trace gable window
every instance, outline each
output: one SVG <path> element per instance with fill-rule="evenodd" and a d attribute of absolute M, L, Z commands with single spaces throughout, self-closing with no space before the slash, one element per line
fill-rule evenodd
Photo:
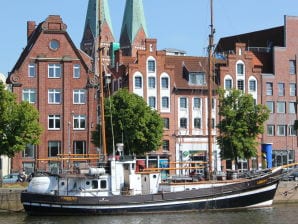
<path fill-rule="evenodd" d="M 185 97 L 181 97 L 180 100 L 180 109 L 187 109 L 187 98 Z"/>
<path fill-rule="evenodd" d="M 60 128 L 60 115 L 49 115 L 48 118 L 48 129 L 51 130 L 59 130 Z"/>
<path fill-rule="evenodd" d="M 155 61 L 153 60 L 148 60 L 148 72 L 155 72 Z"/>
<path fill-rule="evenodd" d="M 22 96 L 22 100 L 25 101 L 29 102 L 30 103 L 36 103 L 36 90 L 34 89 L 23 89 Z"/>
<path fill-rule="evenodd" d="M 231 90 L 232 88 L 232 79 L 225 79 L 225 89 L 227 90 Z"/>
<path fill-rule="evenodd" d="M 198 109 L 201 108 L 201 98 L 199 98 L 195 97 L 193 103 L 193 107 L 194 109 Z"/>
<path fill-rule="evenodd" d="M 135 88 L 142 88 L 142 77 L 138 76 L 136 76 L 135 79 Z"/>
<path fill-rule="evenodd" d="M 150 96 L 149 99 L 149 105 L 150 107 L 155 109 L 156 105 L 156 98 L 154 96 Z"/>
<path fill-rule="evenodd" d="M 149 77 L 148 80 L 148 84 L 149 88 L 155 88 L 155 77 Z"/>
<path fill-rule="evenodd" d="M 48 67 L 48 78 L 60 78 L 61 76 L 61 64 L 49 64 Z"/>
<path fill-rule="evenodd" d="M 289 72 L 291 75 L 295 75 L 296 73 L 296 60 L 290 60 L 289 63 Z"/>
<path fill-rule="evenodd" d="M 61 102 L 61 90 L 59 89 L 49 89 L 48 92 L 48 103 L 51 104 L 60 104 Z"/>
<path fill-rule="evenodd" d="M 251 92 L 255 92 L 256 90 L 256 80 L 250 80 L 249 83 L 249 89 Z"/>
<path fill-rule="evenodd" d="M 36 77 L 36 64 L 34 63 L 30 63 L 28 66 L 28 77 Z"/>
<path fill-rule="evenodd" d="M 190 73 L 189 74 L 189 85 L 206 85 L 206 80 L 205 73 L 203 72 L 192 72 Z"/>
<path fill-rule="evenodd" d="M 168 89 L 169 85 L 169 79 L 166 77 L 162 77 L 161 80 L 161 84 L 163 89 Z"/>
<path fill-rule="evenodd" d="M 77 130 L 82 130 L 86 128 L 86 116 L 84 115 L 75 115 L 73 118 L 73 123 L 74 127 L 73 128 Z"/>
<path fill-rule="evenodd" d="M 86 90 L 82 89 L 76 89 L 78 90 L 73 90 L 73 103 L 76 104 L 85 104 L 86 102 Z"/>
<path fill-rule="evenodd" d="M 296 96 L 296 83 L 291 83 L 289 84 L 290 86 L 290 96 Z"/>
<path fill-rule="evenodd" d="M 273 94 L 273 83 L 271 82 L 267 82 L 266 85 L 266 95 L 268 96 L 272 96 Z"/>
<path fill-rule="evenodd" d="M 169 108 L 169 97 L 162 97 L 162 108 L 166 109 Z"/>
<path fill-rule="evenodd" d="M 194 118 L 194 128 L 199 129 L 201 129 L 201 118 Z"/>
<path fill-rule="evenodd" d="M 186 129 L 187 127 L 187 118 L 180 118 L 180 128 L 182 128 Z"/>
<path fill-rule="evenodd" d="M 242 80 L 238 80 L 237 82 L 237 86 L 238 90 L 242 90 L 243 92 L 244 88 L 244 81 Z"/>
<path fill-rule="evenodd" d="M 81 68 L 80 70 L 80 64 L 74 64 L 73 67 L 73 78 L 80 78 L 80 72 Z"/>
<path fill-rule="evenodd" d="M 237 75 L 244 75 L 244 64 L 242 63 L 237 63 Z"/>
<path fill-rule="evenodd" d="M 285 94 L 285 84 L 283 83 L 278 83 L 278 96 L 284 96 Z"/>

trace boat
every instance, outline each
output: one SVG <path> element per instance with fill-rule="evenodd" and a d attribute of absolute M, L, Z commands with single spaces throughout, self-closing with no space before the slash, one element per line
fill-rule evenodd
<path fill-rule="evenodd" d="M 201 211 L 219 209 L 238 209 L 256 207 L 271 206 L 281 177 L 282 167 L 252 172 L 239 178 L 221 179 L 210 178 L 212 171 L 212 149 L 209 150 L 209 164 L 206 168 L 209 177 L 203 180 L 199 175 L 173 176 L 163 179 L 161 170 L 170 168 L 148 169 L 142 167 L 138 162 L 135 156 L 122 155 L 121 145 L 117 150 L 120 155 L 114 155 L 98 165 L 87 169 L 78 169 L 59 174 L 43 172 L 35 174 L 26 190 L 21 193 L 21 201 L 26 212 L 30 215 L 55 215 L 104 214 L 125 214 L 194 211 Z M 213 46 L 213 25 L 211 27 L 209 46 Z M 195 170 L 196 166 L 185 166 L 190 171 Z M 208 127 L 211 131 L 211 115 Z M 209 100 L 208 109 L 211 109 L 211 100 Z M 209 47 L 209 58 L 211 54 L 211 47 Z M 209 78 L 209 84 L 213 81 Z"/>

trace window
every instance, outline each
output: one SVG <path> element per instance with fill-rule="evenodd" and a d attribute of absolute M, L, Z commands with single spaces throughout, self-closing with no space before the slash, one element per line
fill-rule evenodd
<path fill-rule="evenodd" d="M 195 97 L 193 103 L 193 107 L 194 109 L 198 109 L 201 108 L 201 98 L 199 98 Z"/>
<path fill-rule="evenodd" d="M 165 129 L 169 129 L 169 118 L 163 118 L 163 128 Z"/>
<path fill-rule="evenodd" d="M 250 80 L 249 83 L 249 91 L 254 92 L 256 91 L 256 80 Z"/>
<path fill-rule="evenodd" d="M 48 144 L 48 156 L 51 157 L 56 157 L 58 153 L 59 155 L 61 151 L 61 145 L 60 141 L 49 141 Z"/>
<path fill-rule="evenodd" d="M 135 79 L 135 88 L 142 88 L 142 77 L 138 76 L 136 76 Z"/>
<path fill-rule="evenodd" d="M 297 135 L 297 131 L 294 129 L 294 125 L 289 125 L 289 135 L 292 136 L 296 136 Z"/>
<path fill-rule="evenodd" d="M 296 102 L 289 102 L 288 114 L 289 113 L 295 114 L 296 112 Z"/>
<path fill-rule="evenodd" d="M 231 90 L 232 88 L 232 79 L 225 79 L 225 89 L 227 90 Z"/>
<path fill-rule="evenodd" d="M 194 118 L 194 128 L 199 129 L 201 129 L 201 118 Z"/>
<path fill-rule="evenodd" d="M 25 158 L 34 158 L 35 156 L 35 152 L 36 146 L 31 144 L 27 144 L 25 148 L 26 149 L 22 151 L 22 157 Z"/>
<path fill-rule="evenodd" d="M 60 45 L 58 41 L 59 40 L 51 40 L 49 44 L 50 49 L 55 50 L 57 50 L 58 49 Z"/>
<path fill-rule="evenodd" d="M 289 73 L 293 75 L 296 74 L 296 60 L 290 60 L 289 63 Z"/>
<path fill-rule="evenodd" d="M 86 128 L 86 116 L 84 115 L 74 115 L 73 120 L 73 128 L 77 130 L 82 130 Z"/>
<path fill-rule="evenodd" d="M 266 85 L 266 95 L 268 96 L 272 96 L 273 94 L 273 83 L 269 82 L 267 82 Z"/>
<path fill-rule="evenodd" d="M 237 75 L 243 75 L 244 73 L 244 64 L 242 63 L 237 63 Z"/>
<path fill-rule="evenodd" d="M 80 78 L 80 64 L 74 64 L 73 67 L 73 78 Z"/>
<path fill-rule="evenodd" d="M 150 96 L 149 99 L 149 105 L 151 108 L 155 108 L 156 106 L 156 98 L 154 96 Z"/>
<path fill-rule="evenodd" d="M 267 100 L 266 105 L 270 111 L 270 113 L 274 113 L 274 102 L 272 101 L 268 101 Z"/>
<path fill-rule="evenodd" d="M 211 126 L 213 130 L 215 127 L 215 119 L 213 117 L 211 120 L 212 123 Z"/>
<path fill-rule="evenodd" d="M 169 140 L 163 140 L 163 151 L 169 151 Z"/>
<path fill-rule="evenodd" d="M 278 96 L 284 96 L 285 94 L 285 84 L 283 83 L 278 83 Z"/>
<path fill-rule="evenodd" d="M 168 109 L 169 107 L 169 97 L 162 97 L 162 108 L 164 109 Z"/>
<path fill-rule="evenodd" d="M 155 61 L 153 60 L 148 60 L 148 72 L 155 72 Z"/>
<path fill-rule="evenodd" d="M 206 80 L 205 73 L 201 72 L 191 72 L 193 73 L 189 73 L 189 85 L 206 85 Z"/>
<path fill-rule="evenodd" d="M 187 109 L 187 98 L 183 97 L 181 97 L 180 100 L 180 109 Z"/>
<path fill-rule="evenodd" d="M 60 115 L 49 115 L 48 118 L 48 129 L 51 130 L 59 130 L 60 128 L 61 121 L 60 120 Z"/>
<path fill-rule="evenodd" d="M 48 92 L 48 103 L 51 104 L 60 104 L 61 102 L 61 90 L 59 89 L 49 89 Z"/>
<path fill-rule="evenodd" d="M 186 130 L 187 126 L 187 118 L 180 118 L 180 128 L 185 128 Z"/>
<path fill-rule="evenodd" d="M 161 84 L 163 89 L 168 89 L 169 87 L 169 79 L 166 77 L 162 77 L 161 80 Z"/>
<path fill-rule="evenodd" d="M 270 136 L 274 136 L 274 125 L 267 125 L 267 135 Z"/>
<path fill-rule="evenodd" d="M 36 77 L 36 64 L 34 63 L 30 63 L 28 66 L 28 77 Z"/>
<path fill-rule="evenodd" d="M 277 125 L 277 135 L 280 136 L 286 136 L 286 125 Z"/>
<path fill-rule="evenodd" d="M 61 78 L 61 64 L 49 64 L 48 67 L 48 78 Z"/>
<path fill-rule="evenodd" d="M 282 101 L 278 101 L 280 102 L 277 102 L 277 113 L 285 113 L 286 111 L 286 103 Z"/>
<path fill-rule="evenodd" d="M 73 144 L 73 150 L 74 154 L 86 154 L 86 141 L 74 141 Z"/>
<path fill-rule="evenodd" d="M 76 89 L 78 90 L 73 90 L 73 103 L 76 104 L 85 104 L 86 102 L 86 90 L 82 89 Z"/>
<path fill-rule="evenodd" d="M 296 96 L 296 83 L 291 83 L 289 84 L 290 86 L 290 96 Z"/>
<path fill-rule="evenodd" d="M 244 88 L 244 81 L 242 80 L 238 80 L 237 82 L 237 86 L 238 90 L 242 90 L 243 92 Z"/>
<path fill-rule="evenodd" d="M 26 101 L 30 103 L 36 103 L 36 90 L 34 89 L 23 89 L 22 98 L 23 101 Z"/>
<path fill-rule="evenodd" d="M 155 77 L 149 77 L 148 80 L 148 87 L 151 88 L 155 88 Z"/>

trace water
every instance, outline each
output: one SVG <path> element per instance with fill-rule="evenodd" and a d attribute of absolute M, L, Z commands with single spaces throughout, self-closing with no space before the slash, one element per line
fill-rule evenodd
<path fill-rule="evenodd" d="M 66 223 L 77 224 L 95 224 L 99 223 L 108 224 L 179 224 L 231 224 L 247 223 L 254 224 L 274 224 L 278 223 L 287 224 L 292 224 L 297 223 L 297 219 L 298 203 L 296 204 L 278 204 L 271 207 L 252 209 L 233 211 L 219 211 L 197 212 L 175 213 L 157 214 L 135 215 L 111 216 L 35 216 L 31 217 L 22 212 L 18 213 L 0 213 L 0 223 L 29 224 L 51 224 Z"/>

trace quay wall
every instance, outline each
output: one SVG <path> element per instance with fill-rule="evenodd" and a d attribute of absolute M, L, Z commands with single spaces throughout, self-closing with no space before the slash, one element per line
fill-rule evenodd
<path fill-rule="evenodd" d="M 23 211 L 23 207 L 20 200 L 20 196 L 21 192 L 26 188 L 16 188 L 12 189 L 8 188 L 0 188 L 0 211 L 8 211 L 19 212 Z M 284 181 L 280 182 L 279 186 L 275 195 L 274 202 L 272 203 L 298 203 L 298 181 Z"/>

